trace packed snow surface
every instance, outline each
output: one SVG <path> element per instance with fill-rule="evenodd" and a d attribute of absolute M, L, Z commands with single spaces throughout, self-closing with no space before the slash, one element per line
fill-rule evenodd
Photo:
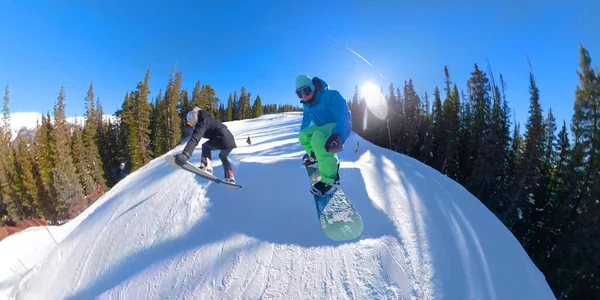
<path fill-rule="evenodd" d="M 362 216 L 365 228 L 360 238 L 346 242 L 335 242 L 326 238 L 320 227 L 306 172 L 300 163 L 303 150 L 297 140 L 301 119 L 299 113 L 285 113 L 226 123 L 235 136 L 238 147 L 230 155 L 238 182 L 244 187 L 236 191 L 167 165 L 163 156 L 177 154 L 183 149 L 185 142 L 126 177 L 78 217 L 61 226 L 26 230 L 0 242 L 0 298 L 19 299 L 376 299 L 555 299 L 546 280 L 511 233 L 481 202 L 454 181 L 414 159 L 374 145 L 353 133 L 346 142 L 345 150 L 340 154 L 342 187 Z M 216 176 L 222 176 L 222 168 L 217 153 L 213 153 Z M 200 145 L 189 161 L 200 164 Z M 253 144 L 244 142 L 249 135 Z M 358 141 L 361 148 L 354 152 Z"/>

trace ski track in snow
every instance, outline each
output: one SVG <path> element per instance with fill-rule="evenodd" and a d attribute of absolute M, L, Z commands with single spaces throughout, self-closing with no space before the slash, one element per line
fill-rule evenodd
<path fill-rule="evenodd" d="M 241 190 L 232 190 L 171 167 L 160 157 L 126 177 L 77 218 L 51 230 L 59 232 L 58 245 L 47 244 L 40 258 L 30 257 L 30 269 L 16 276 L 18 253 L 7 250 L 27 244 L 44 233 L 31 229 L 0 242 L 0 298 L 15 299 L 377 299 L 554 299 L 543 277 L 511 234 L 480 202 L 460 186 L 443 175 L 411 158 L 376 146 L 354 134 L 346 141 L 346 150 L 340 154 L 342 187 L 362 216 L 364 224 L 363 235 L 357 240 L 337 243 L 326 238 L 320 228 L 306 173 L 299 161 L 304 152 L 297 140 L 301 117 L 299 113 L 285 113 L 226 123 L 236 138 L 237 147 L 230 156 L 238 182 L 244 186 Z M 222 167 L 217 153 L 213 153 L 215 175 L 222 177 Z M 190 160 L 194 165 L 200 162 L 200 144 Z M 183 150 L 184 142 L 164 155 L 172 155 Z M 357 154 L 353 151 L 357 140 L 361 145 Z M 250 135 L 252 146 L 245 142 Z M 275 193 L 264 193 L 274 187 Z"/>

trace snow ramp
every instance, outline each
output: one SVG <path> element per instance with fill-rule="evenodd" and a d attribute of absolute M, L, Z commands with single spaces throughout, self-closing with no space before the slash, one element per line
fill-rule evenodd
<path fill-rule="evenodd" d="M 346 149 L 340 154 L 342 187 L 362 216 L 364 224 L 363 236 L 353 241 L 335 242 L 325 237 L 320 228 L 306 173 L 300 162 L 303 151 L 297 140 L 302 116 L 297 113 L 285 113 L 226 123 L 235 136 L 238 147 L 230 155 L 238 182 L 245 187 L 238 190 L 229 189 L 168 165 L 162 155 L 126 177 L 77 218 L 53 230 L 62 230 L 58 244 L 50 243 L 44 251 L 43 258 L 27 269 L 5 280 L 0 277 L 0 295 L 10 299 L 555 299 L 547 282 L 515 238 L 491 212 L 463 187 L 431 168 L 409 157 L 375 146 L 353 133 L 346 142 Z M 15 247 L 31 244 L 37 230 L 17 235 L 0 243 L 0 255 L 12 248 L 12 259 L 2 255 L 2 268 L 13 265 L 19 254 Z M 215 173 L 221 177 L 223 171 L 217 153 L 213 153 Z M 189 161 L 199 165 L 200 145 Z M 173 155 L 183 150 L 183 143 L 164 155 Z M 361 145 L 357 153 L 354 148 L 358 141 Z M 245 143 L 249 135 L 253 144 Z"/>

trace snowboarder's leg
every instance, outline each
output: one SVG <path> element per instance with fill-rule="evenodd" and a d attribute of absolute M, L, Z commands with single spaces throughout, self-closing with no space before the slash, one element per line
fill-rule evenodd
<path fill-rule="evenodd" d="M 227 156 L 229 155 L 229 153 L 234 149 L 222 149 L 219 154 L 219 158 L 221 159 L 224 170 L 224 177 L 227 181 L 234 182 L 235 182 L 234 175 L 232 168 Z"/>
<path fill-rule="evenodd" d="M 313 132 L 319 128 L 315 125 L 312 125 L 307 128 L 301 131 L 298 138 L 306 153 L 302 158 L 302 162 L 305 167 L 312 166 L 316 166 L 317 162 L 316 156 L 312 148 L 311 140 Z"/>
<path fill-rule="evenodd" d="M 298 138 L 300 143 L 305 150 L 308 155 L 311 155 L 313 152 L 313 150 L 311 142 L 312 136 L 313 134 L 319 127 L 315 125 L 311 125 L 300 132 Z"/>
<path fill-rule="evenodd" d="M 325 150 L 325 143 L 331 134 L 331 130 L 335 127 L 335 123 L 329 123 L 316 129 L 313 133 L 310 142 L 319 164 L 319 170 L 322 182 L 331 185 L 334 183 L 338 172 L 338 157 L 336 153 L 330 153 Z"/>
<path fill-rule="evenodd" d="M 212 156 L 211 154 L 212 148 L 210 145 L 210 140 L 209 140 L 202 145 L 201 164 L 200 163 L 199 169 L 200 169 L 207 172 L 211 174 L 213 173 L 212 164 Z"/>

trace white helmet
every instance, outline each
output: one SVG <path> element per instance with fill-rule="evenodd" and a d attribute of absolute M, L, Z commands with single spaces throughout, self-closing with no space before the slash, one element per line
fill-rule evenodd
<path fill-rule="evenodd" d="M 194 107 L 192 111 L 188 112 L 187 117 L 187 124 L 192 127 L 194 127 L 198 120 L 198 111 L 202 110 L 200 108 L 196 106 L 197 107 Z"/>

